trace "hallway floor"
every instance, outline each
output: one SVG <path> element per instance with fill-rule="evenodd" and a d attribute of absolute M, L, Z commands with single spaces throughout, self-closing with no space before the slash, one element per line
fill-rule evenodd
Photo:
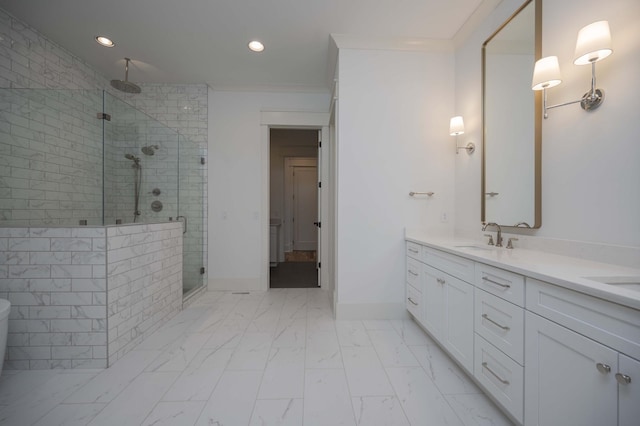
<path fill-rule="evenodd" d="M 270 288 L 318 288 L 318 272 L 316 266 L 316 262 L 282 262 L 274 267 L 270 267 L 270 280 L 269 282 Z"/>
<path fill-rule="evenodd" d="M 220 425 L 231 426 L 254 425 L 361 425 L 374 426 L 507 425 L 511 424 L 471 381 L 413 321 L 334 321 L 332 317 L 328 294 L 321 289 L 274 289 L 270 291 L 243 295 L 209 291 L 107 370 L 66 370 L 4 371 L 0 379 L 0 425 L 70 426 L 75 425 Z"/>

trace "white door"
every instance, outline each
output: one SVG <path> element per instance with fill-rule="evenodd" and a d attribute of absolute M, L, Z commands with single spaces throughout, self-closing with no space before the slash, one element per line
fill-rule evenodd
<path fill-rule="evenodd" d="M 423 292 L 422 290 L 424 311 L 423 312 L 424 324 L 428 331 L 437 339 L 442 339 L 444 312 L 444 308 L 443 304 L 444 298 L 444 283 L 441 272 L 425 264 L 422 268 L 423 282 Z"/>
<path fill-rule="evenodd" d="M 617 370 L 618 356 L 617 352 L 585 337 L 527 311 L 526 315 L 525 350 L 525 425 L 546 426 L 600 426 L 617 424 L 617 410 L 618 388 L 614 375 Z"/>
<path fill-rule="evenodd" d="M 293 230 L 294 250 L 317 250 L 317 236 L 318 232 L 315 224 L 318 220 L 317 167 L 305 166 L 295 166 L 293 172 Z"/>
<path fill-rule="evenodd" d="M 616 375 L 619 385 L 619 426 L 630 426 L 637 425 L 640 420 L 640 362 L 621 354 L 619 356 L 619 367 Z"/>
<path fill-rule="evenodd" d="M 443 331 L 444 345 L 451 353 L 469 372 L 473 372 L 474 334 L 474 290 L 473 286 L 456 278 L 446 275 L 445 279 L 444 293 L 445 314 Z"/>

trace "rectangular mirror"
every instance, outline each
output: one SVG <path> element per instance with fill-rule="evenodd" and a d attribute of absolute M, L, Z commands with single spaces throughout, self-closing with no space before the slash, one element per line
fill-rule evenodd
<path fill-rule="evenodd" d="M 494 222 L 502 226 L 518 226 L 536 228 L 541 227 L 541 103 L 540 92 L 531 91 L 531 79 L 535 62 L 541 55 L 541 14 L 542 0 L 529 0 L 490 37 L 484 43 L 482 49 L 483 93 L 483 152 L 481 221 Z"/>

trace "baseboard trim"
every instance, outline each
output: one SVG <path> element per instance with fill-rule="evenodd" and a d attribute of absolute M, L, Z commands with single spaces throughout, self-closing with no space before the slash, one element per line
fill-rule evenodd
<path fill-rule="evenodd" d="M 336 319 L 341 320 L 385 319 L 409 319 L 410 317 L 404 303 L 376 303 L 350 304 L 338 303 L 335 305 Z"/>
<path fill-rule="evenodd" d="M 244 279 L 214 279 L 210 278 L 208 281 L 208 290 L 217 291 L 264 291 L 263 283 L 260 278 L 250 279 L 252 278 Z"/>

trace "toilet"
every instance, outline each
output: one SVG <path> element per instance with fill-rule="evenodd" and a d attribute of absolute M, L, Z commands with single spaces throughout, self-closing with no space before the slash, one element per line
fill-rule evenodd
<path fill-rule="evenodd" d="M 4 299 L 0 299 L 0 375 L 2 372 L 2 367 L 5 355 L 5 351 L 7 342 L 8 324 L 8 318 L 10 310 L 10 302 Z"/>

